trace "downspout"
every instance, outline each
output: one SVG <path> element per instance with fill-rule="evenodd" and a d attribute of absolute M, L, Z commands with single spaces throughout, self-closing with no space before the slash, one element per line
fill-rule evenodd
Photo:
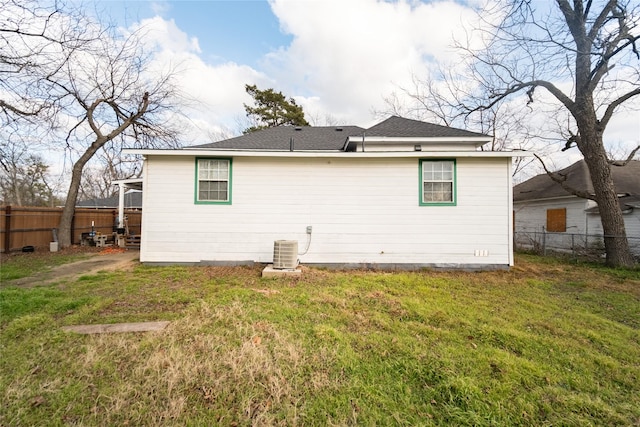
<path fill-rule="evenodd" d="M 508 189 L 507 193 L 508 227 L 508 237 L 507 241 L 508 247 L 508 266 L 513 267 L 515 263 L 514 257 L 515 243 L 515 220 L 514 216 L 512 172 L 513 164 L 513 158 L 509 158 L 507 161 L 507 185 Z"/>
<path fill-rule="evenodd" d="M 365 152 L 365 142 L 366 132 L 363 132 L 362 141 L 362 152 Z"/>

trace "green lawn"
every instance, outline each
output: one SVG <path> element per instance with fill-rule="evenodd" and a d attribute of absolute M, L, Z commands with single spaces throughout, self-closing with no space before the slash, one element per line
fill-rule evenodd
<path fill-rule="evenodd" d="M 39 251 L 32 253 L 14 253 L 10 255 L 2 254 L 0 258 L 0 284 L 13 280 L 29 276 L 38 273 L 50 270 L 51 268 L 71 262 L 88 258 L 90 254 L 81 252 L 66 251 L 55 254 Z"/>
<path fill-rule="evenodd" d="M 640 271 L 580 265 L 521 255 L 512 271 L 476 273 L 422 271 L 412 273 L 340 272 L 306 269 L 301 279 L 262 279 L 258 268 L 174 267 L 137 267 L 132 271 L 102 273 L 47 287 L 20 289 L 2 285 L 0 299 L 0 425 L 226 425 L 320 425 L 627 426 L 640 424 Z M 171 319 L 171 325 L 161 333 L 82 335 L 61 332 L 64 325 Z"/>

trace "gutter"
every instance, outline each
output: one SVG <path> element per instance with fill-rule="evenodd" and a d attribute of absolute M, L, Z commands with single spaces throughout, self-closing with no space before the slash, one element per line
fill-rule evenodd
<path fill-rule="evenodd" d="M 453 151 L 370 151 L 366 152 L 358 151 L 353 152 L 335 151 L 276 151 L 226 150 L 197 149 L 179 150 L 134 149 L 124 149 L 122 153 L 149 156 L 185 156 L 190 157 L 197 156 L 210 157 L 214 156 L 227 157 L 253 157 L 276 158 L 379 158 L 503 158 L 532 157 L 532 153 L 524 151 L 473 151 L 469 150 Z"/>

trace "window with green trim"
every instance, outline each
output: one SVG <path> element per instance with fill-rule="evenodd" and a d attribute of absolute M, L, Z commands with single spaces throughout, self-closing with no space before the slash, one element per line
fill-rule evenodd
<path fill-rule="evenodd" d="M 426 160 L 424 159 L 420 161 L 420 182 L 421 186 L 420 195 L 420 205 L 455 205 L 456 201 L 456 165 L 455 160 Z"/>
<path fill-rule="evenodd" d="M 206 203 L 231 204 L 231 159 L 211 158 L 196 158 L 196 192 L 195 199 L 196 203 Z"/>

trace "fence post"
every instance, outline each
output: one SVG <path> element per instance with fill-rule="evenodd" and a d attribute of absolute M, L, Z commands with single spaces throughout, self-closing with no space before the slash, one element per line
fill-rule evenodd
<path fill-rule="evenodd" d="M 546 256 L 546 229 L 543 228 L 543 256 Z"/>
<path fill-rule="evenodd" d="M 11 206 L 7 205 L 5 208 L 5 224 L 4 230 L 5 228 L 4 245 L 4 253 L 9 253 L 11 248 L 10 246 L 11 242 Z"/>
<path fill-rule="evenodd" d="M 586 232 L 585 235 L 585 253 L 588 254 L 589 254 L 588 235 L 589 236 Z"/>

